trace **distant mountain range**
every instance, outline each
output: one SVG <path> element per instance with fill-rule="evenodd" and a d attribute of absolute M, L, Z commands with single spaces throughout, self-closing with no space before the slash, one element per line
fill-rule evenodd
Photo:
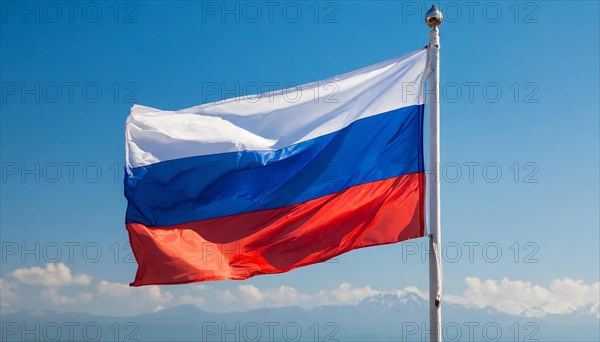
<path fill-rule="evenodd" d="M 366 298 L 357 305 L 340 305 L 322 306 L 307 310 L 297 307 L 265 308 L 242 312 L 216 313 L 204 311 L 192 305 L 179 306 L 152 313 L 129 317 L 113 317 L 76 313 L 59 313 L 48 311 L 23 311 L 2 316 L 0 340 L 5 341 L 37 341 L 41 340 L 58 341 L 74 340 L 81 341 L 248 341 L 425 341 L 428 322 L 428 302 L 414 293 L 407 292 L 400 295 L 378 295 Z M 444 325 L 443 330 L 445 341 L 600 341 L 600 319 L 587 308 L 568 315 L 548 315 L 537 318 L 518 317 L 500 313 L 492 309 L 470 309 L 459 305 L 446 303 L 443 308 Z"/>

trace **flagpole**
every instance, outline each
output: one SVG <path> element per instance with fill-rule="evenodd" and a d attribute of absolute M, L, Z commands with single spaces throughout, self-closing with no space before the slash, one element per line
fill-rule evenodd
<path fill-rule="evenodd" d="M 429 81 L 429 88 L 434 91 L 429 93 L 429 132 L 430 142 L 429 181 L 428 185 L 429 195 L 429 287 L 430 322 L 429 330 L 431 342 L 442 342 L 441 315 L 441 299 L 442 291 L 441 260 L 440 197 L 440 149 L 439 126 L 440 120 L 439 115 L 440 111 L 439 94 L 439 55 L 440 43 L 438 26 L 442 23 L 443 15 L 434 4 L 426 14 L 425 21 L 431 29 L 429 36 L 428 55 L 431 71 Z"/>

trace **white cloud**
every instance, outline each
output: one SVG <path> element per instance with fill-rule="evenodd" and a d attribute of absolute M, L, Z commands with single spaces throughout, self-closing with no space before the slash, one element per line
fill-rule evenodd
<path fill-rule="evenodd" d="M 375 290 L 368 286 L 361 288 L 353 288 L 350 283 L 344 282 L 337 288 L 331 291 L 332 295 L 336 298 L 339 303 L 346 304 L 356 304 L 365 298 L 375 295 L 383 293 L 384 292 Z"/>
<path fill-rule="evenodd" d="M 175 305 L 186 304 L 191 304 L 197 306 L 205 306 L 208 301 L 200 294 L 208 288 L 204 285 L 195 285 L 185 289 L 181 295 L 175 295 L 170 291 L 163 291 L 160 286 L 131 287 L 127 284 L 102 280 L 97 284 L 96 289 L 98 295 L 110 298 L 123 299 L 128 299 L 131 305 L 138 308 L 149 304 L 159 304 L 154 307 L 153 311 L 159 311 Z"/>
<path fill-rule="evenodd" d="M 91 302 L 93 298 L 93 294 L 88 292 L 82 292 L 73 296 L 63 295 L 59 293 L 58 288 L 63 286 L 74 285 L 87 286 L 91 283 L 92 277 L 86 274 L 81 274 L 73 275 L 69 267 L 62 263 L 55 264 L 49 262 L 45 268 L 37 267 L 15 269 L 11 274 L 17 281 L 23 284 L 41 286 L 45 287 L 41 292 L 41 297 L 46 299 L 56 305 L 60 305 L 83 304 Z M 8 299 L 17 295 L 12 290 L 16 287 L 13 285 L 8 285 Z M 2 287 L 5 287 L 3 283 Z M 5 293 L 3 292 L 3 298 Z"/>
<path fill-rule="evenodd" d="M 98 294 L 106 297 L 122 299 L 129 299 L 130 304 L 136 307 L 142 307 L 150 301 L 154 303 L 168 303 L 174 299 L 174 295 L 169 291 L 161 291 L 160 287 L 155 285 L 142 287 L 131 287 L 126 284 L 122 283 L 109 282 L 105 280 L 101 280 L 96 287 Z"/>
<path fill-rule="evenodd" d="M 96 287 L 99 294 L 106 295 L 110 297 L 119 298 L 126 298 L 130 296 L 132 292 L 132 288 L 128 285 L 123 283 L 114 283 L 103 280 L 98 283 Z"/>
<path fill-rule="evenodd" d="M 19 299 L 17 294 L 13 290 L 17 287 L 13 284 L 1 278 L 0 279 L 0 307 L 5 308 L 10 307 L 12 303 L 17 302 Z"/>
<path fill-rule="evenodd" d="M 287 286 L 279 286 L 278 288 L 271 290 L 265 291 L 265 297 L 271 302 L 273 306 L 286 306 L 297 305 L 299 302 L 299 296 L 298 292 L 295 288 Z"/>
<path fill-rule="evenodd" d="M 53 304 L 58 305 L 82 304 L 89 303 L 93 299 L 93 295 L 88 292 L 79 293 L 78 295 L 74 296 L 68 296 L 59 294 L 56 287 L 51 287 L 43 290 L 42 293 L 42 297 L 50 300 Z"/>
<path fill-rule="evenodd" d="M 287 286 L 280 286 L 274 289 L 261 290 L 253 285 L 242 285 L 238 287 L 238 291 L 242 299 L 247 303 L 253 305 L 257 304 L 263 306 L 273 306 L 277 307 L 298 305 L 301 301 L 301 298 L 305 300 L 309 300 L 311 296 L 309 295 L 300 295 L 295 288 Z"/>
<path fill-rule="evenodd" d="M 589 307 L 589 312 L 596 313 L 600 299 L 600 282 L 589 285 L 580 280 L 567 279 L 554 279 L 547 288 L 524 281 L 512 280 L 505 278 L 499 281 L 490 279 L 483 281 L 475 277 L 467 277 L 465 281 L 467 288 L 461 296 L 449 295 L 444 298 L 449 302 L 477 308 L 491 307 L 501 312 L 513 315 L 529 317 L 539 317 L 548 314 L 568 314 L 580 309 Z"/>
<path fill-rule="evenodd" d="M 228 289 L 224 291 L 218 291 L 217 293 L 217 297 L 223 302 L 228 303 L 232 303 L 237 301 L 238 300 L 236 296 L 231 292 L 232 291 Z"/>
<path fill-rule="evenodd" d="M 187 294 L 183 294 L 178 298 L 178 302 L 181 304 L 191 304 L 199 307 L 203 306 L 207 303 L 205 298 L 201 296 L 195 296 Z"/>
<path fill-rule="evenodd" d="M 167 302 L 171 301 L 174 297 L 174 295 L 169 291 L 162 292 L 159 286 L 147 286 L 149 287 L 139 288 L 134 288 L 137 289 L 132 291 L 140 290 L 139 293 L 145 293 L 145 295 L 151 299 L 156 302 Z"/>
<path fill-rule="evenodd" d="M 200 294 L 208 288 L 204 285 L 196 285 L 189 289 L 185 289 L 182 295 L 179 296 L 177 300 L 180 304 L 191 304 L 200 307 L 205 306 L 207 302 L 205 298 Z"/>
<path fill-rule="evenodd" d="M 320 305 L 337 304 L 355 304 L 367 297 L 385 292 L 375 290 L 368 286 L 363 288 L 354 288 L 348 283 L 342 283 L 339 287 L 329 291 L 321 291 L 311 294 L 301 293 L 295 288 L 283 285 L 276 288 L 262 290 L 252 285 L 242 285 L 238 287 L 238 291 L 241 298 L 248 304 L 256 307 L 265 306 L 275 307 L 288 306 L 293 306 L 312 307 Z M 219 298 L 224 301 L 230 300 L 233 294 L 229 292 L 220 294 Z"/>
<path fill-rule="evenodd" d="M 587 284 L 580 280 L 575 280 L 567 278 L 554 280 L 546 287 L 519 280 L 512 280 L 505 278 L 501 280 L 481 280 L 475 277 L 469 277 L 464 280 L 468 288 L 460 295 L 444 295 L 445 302 L 457 304 L 467 307 L 485 308 L 490 307 L 506 314 L 529 317 L 537 317 L 549 314 L 569 314 L 580 309 L 600 317 L 600 283 Z M 392 294 L 401 298 L 413 294 L 425 300 L 428 300 L 428 293 L 414 286 L 406 287 L 402 290 L 386 291 L 376 289 L 369 286 L 361 287 L 353 287 L 350 283 L 344 282 L 334 289 L 311 294 L 303 293 L 292 287 L 285 286 L 269 289 L 260 289 L 252 284 L 238 286 L 238 295 L 248 306 L 255 307 L 292 306 L 297 305 L 307 308 L 323 305 L 338 304 L 345 304 L 354 305 L 366 298 L 380 294 Z M 229 291 L 218 292 L 218 298 L 225 302 L 232 302 L 236 296 Z"/>
<path fill-rule="evenodd" d="M 258 288 L 253 285 L 242 285 L 238 287 L 238 290 L 243 299 L 247 302 L 251 304 L 255 304 L 263 301 L 264 297 L 264 294 Z"/>
<path fill-rule="evenodd" d="M 45 268 L 38 267 L 24 268 L 17 269 L 10 274 L 22 284 L 33 285 L 52 286 L 79 285 L 86 286 L 90 284 L 92 277 L 85 274 L 72 275 L 69 267 L 62 263 L 55 264 L 51 263 L 48 263 Z"/>
<path fill-rule="evenodd" d="M 552 299 L 543 307 L 547 312 L 559 314 L 570 313 L 583 307 L 590 306 L 590 311 L 597 313 L 600 301 L 600 281 L 590 285 L 586 285 L 582 280 L 575 280 L 568 278 L 563 279 L 556 279 L 551 282 L 550 289 L 553 295 Z"/>
<path fill-rule="evenodd" d="M 380 294 L 394 294 L 401 298 L 406 295 L 414 294 L 424 299 L 428 299 L 428 293 L 413 287 L 407 287 L 402 290 L 387 291 L 375 289 L 370 286 L 354 287 L 348 282 L 341 283 L 338 287 L 313 293 L 304 293 L 293 287 L 283 285 L 273 288 L 262 289 L 250 284 L 238 286 L 237 291 L 212 289 L 203 284 L 190 285 L 172 292 L 160 286 L 130 287 L 128 284 L 103 280 L 96 284 L 95 295 L 89 292 L 66 292 L 62 286 L 73 285 L 88 286 L 93 278 L 86 274 L 73 274 L 67 265 L 60 264 L 47 264 L 45 268 L 35 267 L 18 269 L 9 274 L 15 279 L 0 279 L 0 304 L 2 308 L 12 308 L 11 304 L 25 301 L 25 295 L 20 293 L 18 284 L 45 286 L 36 294 L 56 305 L 67 305 L 88 303 L 97 298 L 101 300 L 113 298 L 116 305 L 124 305 L 148 312 L 162 310 L 179 304 L 190 304 L 200 307 L 207 307 L 208 303 L 207 298 L 216 295 L 220 302 L 229 304 L 236 303 L 236 308 L 245 302 L 246 308 L 267 307 L 298 306 L 309 308 L 321 305 L 342 304 L 354 305 L 368 297 Z M 468 308 L 492 308 L 500 312 L 512 315 L 528 317 L 539 317 L 550 314 L 564 315 L 579 311 L 584 312 L 600 317 L 600 282 L 590 284 L 568 278 L 552 280 L 547 286 L 534 284 L 530 282 L 505 278 L 500 280 L 489 279 L 483 280 L 476 277 L 465 278 L 466 288 L 462 294 L 456 295 L 446 294 L 444 301 L 464 306 Z"/>
<path fill-rule="evenodd" d="M 415 294 L 419 297 L 425 300 L 429 300 L 429 295 L 426 291 L 422 291 L 418 288 L 414 286 L 408 286 L 410 287 L 406 287 L 402 290 L 397 291 L 396 294 L 399 298 L 406 294 Z"/>

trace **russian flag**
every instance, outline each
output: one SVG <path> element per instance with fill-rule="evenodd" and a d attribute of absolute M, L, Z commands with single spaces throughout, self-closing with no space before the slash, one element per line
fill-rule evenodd
<path fill-rule="evenodd" d="M 353 249 L 396 242 L 424 236 L 425 186 L 423 146 L 424 83 L 428 72 L 426 48 L 409 54 L 322 81 L 264 94 L 235 98 L 176 111 L 166 111 L 135 105 L 126 123 L 127 170 L 124 184 L 127 203 L 126 224 L 132 248 L 139 267 L 132 286 L 156 284 L 178 284 L 211 280 L 246 279 L 255 275 L 286 272 L 294 268 L 324 261 Z"/>

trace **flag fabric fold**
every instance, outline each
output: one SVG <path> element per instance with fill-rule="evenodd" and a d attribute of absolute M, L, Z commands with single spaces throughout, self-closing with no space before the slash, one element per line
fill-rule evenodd
<path fill-rule="evenodd" d="M 209 280 L 246 279 L 255 275 L 286 272 L 294 268 L 324 261 L 353 249 L 402 241 L 424 236 L 425 182 L 423 159 L 423 87 L 427 74 L 427 50 L 421 49 L 409 54 L 326 80 L 264 94 L 235 98 L 176 111 L 166 111 L 135 105 L 126 123 L 127 170 L 125 180 L 125 195 L 128 201 L 126 225 L 138 268 L 133 286 L 156 284 L 178 284 Z"/>

